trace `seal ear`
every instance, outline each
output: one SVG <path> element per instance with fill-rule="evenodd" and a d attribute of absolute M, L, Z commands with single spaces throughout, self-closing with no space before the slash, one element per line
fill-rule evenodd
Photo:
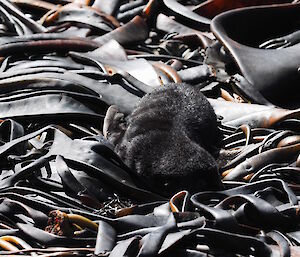
<path fill-rule="evenodd" d="M 113 105 L 108 108 L 108 109 L 105 116 L 103 126 L 103 134 L 105 138 L 115 145 L 117 145 L 122 139 L 127 128 L 127 125 L 125 120 L 124 119 L 124 114 L 120 112 L 119 111 L 117 105 Z"/>

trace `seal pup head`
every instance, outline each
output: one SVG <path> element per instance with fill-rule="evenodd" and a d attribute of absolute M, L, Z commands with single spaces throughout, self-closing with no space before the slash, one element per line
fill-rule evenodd
<path fill-rule="evenodd" d="M 106 129 L 104 133 L 115 145 L 115 150 L 127 166 L 133 170 L 152 190 L 165 195 L 170 195 L 181 190 L 187 190 L 193 192 L 208 190 L 218 190 L 223 188 L 218 171 L 217 163 L 214 158 L 218 155 L 221 135 L 217 125 L 217 119 L 212 107 L 204 95 L 195 87 L 184 84 L 173 83 L 156 89 L 144 96 L 136 108 L 125 122 L 124 117 L 113 106 L 108 112 L 111 125 L 105 125 Z"/>

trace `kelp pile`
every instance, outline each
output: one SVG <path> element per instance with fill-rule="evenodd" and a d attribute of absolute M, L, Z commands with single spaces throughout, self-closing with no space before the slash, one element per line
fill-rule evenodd
<path fill-rule="evenodd" d="M 300 111 L 299 91 L 300 75 L 299 41 L 300 4 L 295 1 L 266 0 L 262 1 L 188 0 L 83 1 L 76 0 L 0 0 L 0 119 L 0 160 L 1 164 L 0 195 L 0 255 L 11 256 L 183 256 L 298 256 L 300 241 L 299 215 L 300 179 Z M 116 105 L 123 118 L 131 113 L 144 95 L 165 84 L 187 82 L 207 96 L 218 117 L 220 130 L 223 134 L 222 147 L 217 161 L 224 186 L 223 190 L 192 193 L 187 191 L 171 192 L 173 196 L 168 198 L 151 188 L 126 166 L 114 151 L 114 146 L 107 138 L 109 117 L 106 113 L 109 106 Z"/>

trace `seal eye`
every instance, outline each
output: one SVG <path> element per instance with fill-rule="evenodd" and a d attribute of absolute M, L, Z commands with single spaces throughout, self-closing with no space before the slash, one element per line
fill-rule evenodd
<path fill-rule="evenodd" d="M 246 163 L 244 167 L 247 171 L 251 171 L 252 167 L 252 165 L 248 163 L 247 164 Z"/>

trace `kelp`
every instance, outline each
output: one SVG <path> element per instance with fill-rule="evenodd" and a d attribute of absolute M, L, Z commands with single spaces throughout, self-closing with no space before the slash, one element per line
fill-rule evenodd
<path fill-rule="evenodd" d="M 132 1 L 24 0 L 2 0 L 0 4 L 0 233 L 0 255 L 12 256 L 206 256 L 295 256 L 299 253 L 300 239 L 299 228 L 300 162 L 299 62 L 299 3 L 295 1 L 213 1 L 139 0 Z M 223 184 L 216 191 L 200 191 L 201 185 L 193 185 L 195 192 L 170 190 L 169 195 L 163 194 L 146 179 L 127 166 L 115 151 L 115 144 L 125 135 L 132 112 L 139 117 L 149 117 L 155 109 L 158 116 L 155 124 L 147 124 L 149 134 L 165 125 L 164 108 L 171 110 L 172 101 L 165 94 L 163 99 L 166 105 L 160 105 L 160 95 L 139 113 L 135 113 L 143 97 L 166 87 L 170 82 L 180 92 L 184 91 L 182 81 L 205 94 L 216 114 L 218 130 L 222 136 L 218 146 L 209 145 L 214 149 L 221 148 L 214 158 Z M 184 132 L 176 119 L 165 132 L 181 139 Z M 158 140 L 145 151 L 150 152 L 163 142 Z M 209 139 L 197 134 L 201 145 Z M 143 156 L 145 164 L 152 160 L 149 154 Z M 192 106 L 183 106 L 178 112 L 182 113 Z M 200 133 L 194 124 L 189 124 L 195 133 Z M 173 145 L 174 152 L 179 151 L 181 145 Z M 170 112 L 170 121 L 175 116 Z"/>

